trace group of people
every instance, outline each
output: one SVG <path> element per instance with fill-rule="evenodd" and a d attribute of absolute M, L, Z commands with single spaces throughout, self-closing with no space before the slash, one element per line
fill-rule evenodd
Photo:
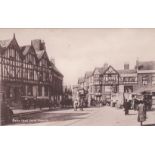
<path fill-rule="evenodd" d="M 73 103 L 74 111 L 77 111 L 78 107 L 81 111 L 83 111 L 84 105 L 84 99 L 75 99 Z"/>
<path fill-rule="evenodd" d="M 128 98 L 129 99 L 125 98 L 124 103 L 124 107 L 125 115 L 128 115 L 129 114 L 129 110 L 131 109 L 139 111 L 138 112 L 138 114 L 137 121 L 140 122 L 140 125 L 143 125 L 143 123 L 146 119 L 147 118 L 146 113 L 148 109 L 147 108 L 148 104 L 148 100 L 144 97 L 142 99 L 138 99 L 134 96 L 133 95 L 132 99 Z"/>

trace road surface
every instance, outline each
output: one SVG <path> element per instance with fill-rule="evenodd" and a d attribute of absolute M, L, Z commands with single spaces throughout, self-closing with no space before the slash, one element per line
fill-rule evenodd
<path fill-rule="evenodd" d="M 123 109 L 118 109 L 114 107 L 105 106 L 103 107 L 85 108 L 84 111 L 75 111 L 72 109 L 62 110 L 52 111 L 48 111 L 40 113 L 34 114 L 32 115 L 30 120 L 29 121 L 17 122 L 13 125 L 38 125 L 38 126 L 42 125 L 61 126 L 136 126 L 141 124 L 137 121 L 137 111 L 131 110 L 129 111 L 129 115 L 125 115 Z M 147 113 L 147 119 L 144 123 L 144 125 L 155 125 L 155 110 L 154 110 Z"/>

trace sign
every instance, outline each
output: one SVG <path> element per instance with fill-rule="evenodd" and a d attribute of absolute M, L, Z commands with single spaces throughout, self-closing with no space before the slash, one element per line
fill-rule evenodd
<path fill-rule="evenodd" d="M 111 86 L 105 86 L 105 92 L 111 92 Z"/>

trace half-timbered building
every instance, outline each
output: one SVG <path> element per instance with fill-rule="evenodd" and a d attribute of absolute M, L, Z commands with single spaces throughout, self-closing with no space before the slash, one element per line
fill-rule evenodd
<path fill-rule="evenodd" d="M 45 45 L 44 41 L 38 39 L 36 40 L 32 40 L 30 45 L 20 47 L 14 35 L 12 39 L 8 40 L 4 40 L 0 41 L 0 62 L 1 80 L 5 90 L 6 97 L 13 106 L 20 106 L 24 98 L 38 99 L 59 100 L 61 99 L 62 93 L 63 76 L 56 67 L 54 63 L 50 61 L 47 54 Z"/>
<path fill-rule="evenodd" d="M 117 70 L 112 66 L 105 63 L 103 66 L 104 67 L 96 67 L 92 73 L 90 72 L 92 74 L 88 74 L 90 76 L 86 76 L 87 75 L 87 72 L 86 72 L 85 77 L 81 83 L 81 79 L 78 80 L 78 83 L 80 87 L 83 82 L 88 87 L 84 87 L 82 88 L 85 89 L 87 88 L 88 92 L 88 95 L 87 95 L 89 99 L 88 100 L 92 99 L 99 100 L 110 100 L 111 96 L 116 93 L 133 92 L 137 87 L 137 77 L 136 70 L 130 70 L 129 68 L 125 68 L 122 70 Z"/>

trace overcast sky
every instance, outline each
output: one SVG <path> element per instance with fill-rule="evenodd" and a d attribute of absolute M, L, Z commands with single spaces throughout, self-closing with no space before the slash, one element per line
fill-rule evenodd
<path fill-rule="evenodd" d="M 76 84 L 78 77 L 83 76 L 86 71 L 90 71 L 97 67 L 101 67 L 105 63 L 112 65 L 116 69 L 123 69 L 124 62 L 130 63 L 130 68 L 134 68 L 133 67 L 137 58 L 140 60 L 155 60 L 155 29 L 0 29 L 0 40 L 12 38 L 14 33 L 16 34 L 16 38 L 20 46 L 30 44 L 31 40 L 36 39 L 41 39 L 45 41 L 46 45 L 47 52 L 49 56 L 55 58 L 56 65 L 61 72 L 63 73 L 64 77 L 64 84 Z"/>

